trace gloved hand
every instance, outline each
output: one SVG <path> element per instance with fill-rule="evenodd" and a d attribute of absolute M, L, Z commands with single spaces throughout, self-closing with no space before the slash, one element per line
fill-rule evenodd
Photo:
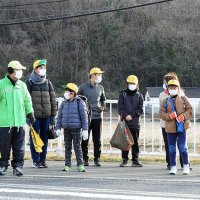
<path fill-rule="evenodd" d="M 82 133 L 82 137 L 84 141 L 88 139 L 88 130 L 83 130 Z"/>
<path fill-rule="evenodd" d="M 176 119 L 178 123 L 180 123 L 184 121 L 184 117 L 183 114 L 180 114 Z"/>
<path fill-rule="evenodd" d="M 55 116 L 51 116 L 50 119 L 50 123 L 51 125 L 55 125 Z"/>
<path fill-rule="evenodd" d="M 171 120 L 175 119 L 177 116 L 176 112 L 172 112 L 169 116 Z"/>
<path fill-rule="evenodd" d="M 27 114 L 27 116 L 26 123 L 30 126 L 31 124 L 32 126 L 35 121 L 35 118 L 33 114 L 34 113 L 31 113 Z"/>
<path fill-rule="evenodd" d="M 62 132 L 61 133 L 61 129 L 57 129 L 56 132 L 56 133 L 58 137 L 61 136 Z"/>

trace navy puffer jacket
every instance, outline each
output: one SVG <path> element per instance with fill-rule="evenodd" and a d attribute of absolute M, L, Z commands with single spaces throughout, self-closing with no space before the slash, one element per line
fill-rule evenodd
<path fill-rule="evenodd" d="M 79 128 L 83 130 L 88 130 L 88 119 L 85 102 L 81 99 L 78 97 L 77 97 L 72 100 L 73 101 L 67 100 L 63 101 L 59 108 L 56 126 L 56 129 L 58 129 L 65 128 L 63 129 L 70 128 Z"/>

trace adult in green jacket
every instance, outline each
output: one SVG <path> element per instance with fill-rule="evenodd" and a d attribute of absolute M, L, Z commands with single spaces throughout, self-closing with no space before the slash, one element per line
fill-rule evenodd
<path fill-rule="evenodd" d="M 4 78 L 0 80 L 0 109 L 1 107 L 0 123 L 0 175 L 4 175 L 7 173 L 7 169 L 9 165 L 10 152 L 12 147 L 12 159 L 11 164 L 13 168 L 13 174 L 19 176 L 23 175 L 22 169 L 24 161 L 25 147 L 25 135 L 24 126 L 26 122 L 26 116 L 28 119 L 30 124 L 34 122 L 33 110 L 31 98 L 27 88 L 26 84 L 19 79 L 21 78 L 23 73 L 22 69 L 27 69 L 21 65 L 18 61 L 11 61 L 8 65 L 7 69 L 8 73 Z"/>

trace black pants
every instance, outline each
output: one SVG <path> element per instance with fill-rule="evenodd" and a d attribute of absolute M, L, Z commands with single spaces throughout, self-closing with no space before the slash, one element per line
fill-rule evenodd
<path fill-rule="evenodd" d="M 141 130 L 133 128 L 129 127 L 129 128 L 131 132 L 133 137 L 134 143 L 131 148 L 132 152 L 132 161 L 137 160 L 139 156 L 139 146 L 138 142 L 139 138 L 139 131 Z M 128 158 L 129 150 L 125 151 L 122 151 L 122 158 L 124 161 L 128 161 Z"/>
<path fill-rule="evenodd" d="M 101 153 L 101 129 L 102 119 L 92 119 L 90 123 L 89 130 L 89 134 L 90 136 L 90 131 L 92 131 L 92 136 L 94 148 L 94 161 L 99 161 Z M 88 161 L 89 156 L 88 155 L 88 146 L 89 138 L 88 136 L 88 140 L 84 141 L 82 141 L 82 145 L 81 143 L 83 153 L 83 157 L 84 161 Z"/>
<path fill-rule="evenodd" d="M 167 134 L 165 131 L 165 128 L 162 128 L 162 133 L 165 147 L 166 155 L 166 160 L 167 166 L 170 166 L 169 151 L 169 147 L 168 143 Z M 180 159 L 180 163 L 182 167 L 183 165 L 183 163 L 180 152 L 179 151 Z"/>
<path fill-rule="evenodd" d="M 73 145 L 76 157 L 77 165 L 78 166 L 83 164 L 83 156 L 81 148 L 81 136 L 80 129 L 64 129 L 64 133 L 65 151 L 65 166 L 71 167 L 71 163 L 72 149 L 72 142 L 73 140 Z"/>
<path fill-rule="evenodd" d="M 25 148 L 25 132 L 23 128 L 24 127 L 0 127 L 0 155 L 1 153 L 0 160 L 0 166 L 2 167 L 6 167 L 6 169 L 9 165 L 10 153 L 12 147 L 12 154 L 13 159 L 11 162 L 11 164 L 13 168 L 18 167 L 23 167 L 24 162 Z"/>

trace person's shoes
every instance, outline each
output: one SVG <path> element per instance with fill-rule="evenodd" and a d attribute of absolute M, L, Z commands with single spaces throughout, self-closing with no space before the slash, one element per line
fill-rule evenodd
<path fill-rule="evenodd" d="M 120 167 L 126 167 L 128 163 L 127 160 L 123 160 L 121 164 L 120 163 Z"/>
<path fill-rule="evenodd" d="M 94 165 L 97 167 L 101 167 L 101 165 L 99 161 L 94 161 Z"/>
<path fill-rule="evenodd" d="M 189 163 L 189 168 L 191 172 L 192 170 L 192 168 Z M 184 165 L 182 163 L 181 166 L 182 170 L 184 167 Z"/>
<path fill-rule="evenodd" d="M 143 167 L 143 165 L 137 160 L 133 160 L 132 163 L 132 167 Z"/>
<path fill-rule="evenodd" d="M 84 165 L 79 165 L 77 168 L 79 172 L 86 172 L 85 167 L 84 169 Z"/>
<path fill-rule="evenodd" d="M 72 170 L 71 169 L 69 166 L 65 166 L 63 170 L 64 171 L 68 172 Z"/>
<path fill-rule="evenodd" d="M 44 161 L 42 161 L 40 167 L 41 168 L 48 168 L 48 166 L 46 162 Z"/>
<path fill-rule="evenodd" d="M 170 165 L 167 165 L 167 169 L 170 170 L 171 170 L 171 169 Z"/>
<path fill-rule="evenodd" d="M 21 167 L 17 167 L 13 169 L 13 174 L 17 176 L 22 176 L 23 175 L 22 168 Z"/>
<path fill-rule="evenodd" d="M 0 167 L 0 175 L 2 176 L 7 174 L 7 168 L 5 167 Z"/>
<path fill-rule="evenodd" d="M 183 175 L 188 175 L 190 173 L 190 169 L 189 164 L 187 164 L 183 166 Z"/>
<path fill-rule="evenodd" d="M 40 162 L 33 162 L 32 165 L 33 168 L 41 168 L 42 166 Z"/>
<path fill-rule="evenodd" d="M 88 161 L 84 161 L 84 166 L 89 166 L 89 162 Z"/>
<path fill-rule="evenodd" d="M 177 170 L 176 166 L 171 166 L 171 170 L 170 170 L 169 174 L 174 175 L 176 175 L 177 171 Z"/>

